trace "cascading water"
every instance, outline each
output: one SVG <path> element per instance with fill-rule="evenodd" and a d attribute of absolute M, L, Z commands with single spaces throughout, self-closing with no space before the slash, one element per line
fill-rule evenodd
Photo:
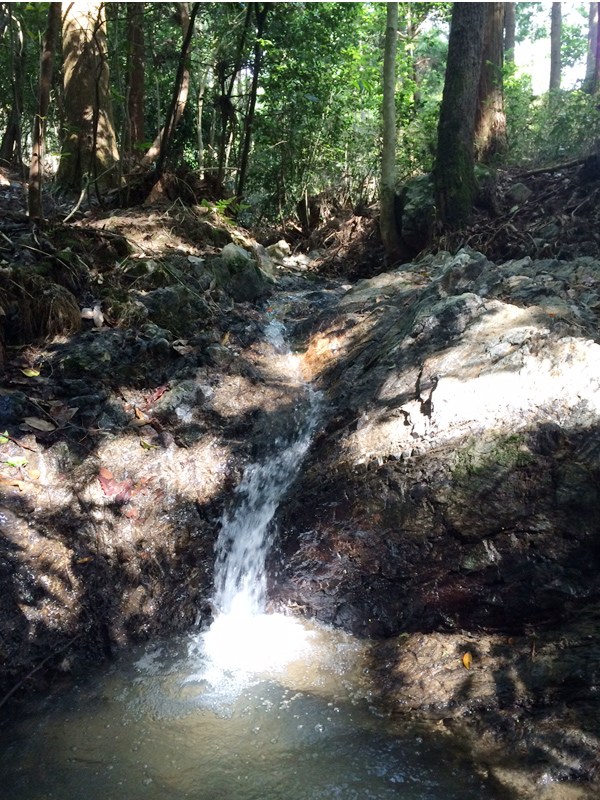
<path fill-rule="evenodd" d="M 32 710 L 25 709 L 16 722 L 0 733 L 0 797 L 23 800 L 299 800 L 489 800 L 495 796 L 480 780 L 453 764 L 452 757 L 423 730 L 402 730 L 370 708 L 372 686 L 369 673 L 368 645 L 347 635 L 289 617 L 265 614 L 265 559 L 272 541 L 274 513 L 287 488 L 297 475 L 319 420 L 319 397 L 304 385 L 290 358 L 286 380 L 295 383 L 298 398 L 285 432 L 272 435 L 270 454 L 247 469 L 235 496 L 236 508 L 224 514 L 217 549 L 214 602 L 217 616 L 208 632 L 128 655 L 105 672 L 75 686 L 67 695 L 48 698 Z M 272 321 L 265 334 L 277 358 L 286 359 L 282 325 Z"/>
<path fill-rule="evenodd" d="M 273 442 L 273 454 L 262 463 L 256 463 L 246 469 L 243 479 L 237 490 L 240 500 L 233 512 L 227 512 L 223 519 L 217 546 L 214 605 L 219 614 L 240 613 L 254 615 L 264 612 L 266 591 L 265 561 L 272 541 L 269 527 L 283 494 L 297 474 L 318 423 L 319 396 L 306 386 L 306 398 L 299 400 L 295 407 L 296 427 L 290 441 L 279 435 Z M 282 348 L 283 342 L 279 325 L 273 321 L 267 332 L 267 339 Z"/>
<path fill-rule="evenodd" d="M 273 538 L 272 521 L 280 500 L 298 473 L 319 421 L 320 396 L 303 382 L 298 364 L 286 345 L 283 324 L 273 319 L 266 328 L 265 339 L 279 356 L 284 356 L 286 374 L 297 385 L 298 396 L 293 409 L 292 425 L 287 425 L 285 432 L 273 432 L 269 455 L 262 461 L 248 467 L 236 492 L 237 504 L 223 516 L 216 548 L 214 607 L 217 615 L 209 631 L 201 635 L 201 648 L 208 659 L 210 680 L 215 683 L 217 672 L 211 667 L 239 674 L 258 673 L 279 668 L 301 652 L 306 642 L 306 632 L 296 620 L 279 615 L 265 615 L 266 585 L 265 563 Z"/>

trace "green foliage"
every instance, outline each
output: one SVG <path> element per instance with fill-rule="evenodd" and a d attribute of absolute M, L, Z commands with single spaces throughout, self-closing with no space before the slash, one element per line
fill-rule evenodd
<path fill-rule="evenodd" d="M 537 97 L 533 94 L 530 76 L 517 77 L 511 64 L 504 82 L 509 149 L 508 158 L 513 163 L 526 163 L 532 165 L 552 163 L 578 156 L 592 150 L 600 136 L 600 116 L 597 109 L 597 99 L 580 91 L 559 91 Z"/>
<path fill-rule="evenodd" d="M 250 207 L 249 205 L 238 202 L 237 198 L 231 196 L 230 198 L 222 199 L 216 201 L 213 203 L 204 198 L 201 203 L 201 207 L 209 209 L 211 212 L 223 217 L 230 216 L 236 217 L 242 212 Z"/>

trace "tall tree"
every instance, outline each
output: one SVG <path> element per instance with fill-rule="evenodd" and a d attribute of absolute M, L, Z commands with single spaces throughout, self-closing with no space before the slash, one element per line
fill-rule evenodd
<path fill-rule="evenodd" d="M 550 91 L 559 89 L 561 81 L 561 45 L 562 27 L 561 2 L 553 2 L 551 14 L 550 48 L 550 78 L 549 87 Z"/>
<path fill-rule="evenodd" d="M 516 38 L 516 8 L 514 2 L 504 2 L 504 58 L 506 62 L 514 63 L 514 53 Z"/>
<path fill-rule="evenodd" d="M 503 42 L 504 2 L 491 2 L 484 5 L 486 13 L 483 50 L 481 64 L 481 71 L 478 90 L 478 100 L 475 124 L 475 141 L 478 161 L 488 162 L 495 156 L 505 152 L 507 148 L 506 119 L 503 101 Z"/>
<path fill-rule="evenodd" d="M 137 146 L 145 141 L 145 93 L 144 46 L 144 2 L 132 2 L 127 4 L 127 39 L 128 43 L 126 124 L 124 130 L 124 148 L 129 151 L 130 157 L 135 161 L 140 160 L 142 154 Z"/>
<path fill-rule="evenodd" d="M 10 112 L 0 147 L 0 161 L 22 165 L 21 148 L 22 133 L 21 126 L 21 120 L 23 104 L 26 53 L 23 30 L 20 20 L 15 15 L 12 8 L 12 4 L 8 4 L 7 9 L 9 32 L 10 60 L 11 72 L 11 99 Z"/>
<path fill-rule="evenodd" d="M 175 81 L 175 90 L 174 103 L 170 112 L 168 121 L 159 131 L 153 143 L 141 160 L 139 167 L 149 167 L 156 159 L 161 157 L 161 150 L 165 153 L 169 143 L 168 139 L 172 135 L 184 112 L 188 97 L 190 81 L 190 60 L 191 50 L 190 46 L 193 33 L 193 24 L 198 11 L 198 3 L 194 5 L 192 12 L 192 20 L 190 16 L 189 5 L 186 1 L 176 4 L 183 37 L 182 49 L 178 64 L 178 69 Z"/>
<path fill-rule="evenodd" d="M 42 204 L 43 161 L 45 145 L 46 115 L 48 110 L 56 42 L 61 20 L 61 2 L 51 2 L 49 6 L 47 27 L 44 37 L 40 68 L 38 100 L 38 108 L 35 116 L 28 190 L 28 208 L 30 218 L 39 220 L 43 217 Z"/>
<path fill-rule="evenodd" d="M 201 4 L 196 2 L 193 7 L 190 15 L 186 4 L 179 4 L 185 7 L 186 18 L 185 31 L 177 73 L 175 79 L 171 103 L 167 113 L 161 139 L 160 149 L 158 155 L 153 179 L 157 180 L 161 177 L 164 167 L 168 150 L 177 124 L 182 115 L 189 88 L 189 61 L 191 49 L 191 41 L 194 30 L 195 20 Z M 185 96 L 182 100 L 183 84 L 187 84 L 185 91 Z"/>
<path fill-rule="evenodd" d="M 395 95 L 396 73 L 396 56 L 398 32 L 398 2 L 388 2 L 387 6 L 383 76 L 383 134 L 380 191 L 380 228 L 381 236 L 388 258 L 393 259 L 399 255 L 400 241 L 394 215 L 396 176 L 396 116 Z"/>
<path fill-rule="evenodd" d="M 269 4 L 265 2 L 261 10 L 259 3 L 254 4 L 257 28 L 254 50 L 254 56 L 253 75 L 250 93 L 249 105 L 245 123 L 244 139 L 236 195 L 243 197 L 247 172 L 253 129 L 258 87 L 258 80 L 261 64 L 263 45 L 262 40 Z"/>
<path fill-rule="evenodd" d="M 104 186 L 115 185 L 117 178 L 115 167 L 119 159 L 113 122 L 106 40 L 106 25 L 104 4 L 98 0 L 75 0 L 65 5 L 62 28 L 64 102 L 65 113 L 66 137 L 63 143 L 57 178 L 57 184 L 78 192 L 85 177 Z"/>
<path fill-rule="evenodd" d="M 437 211 L 440 219 L 447 226 L 456 227 L 467 222 L 471 216 L 476 187 L 474 172 L 474 130 L 485 23 L 485 3 L 456 2 L 453 6 L 446 74 L 438 128 L 438 146 L 434 175 Z"/>
<path fill-rule="evenodd" d="M 589 4 L 588 24 L 586 72 L 586 76 L 584 82 L 584 91 L 590 94 L 596 94 L 600 85 L 600 28 L 599 24 L 600 8 L 600 3 L 593 2 Z"/>

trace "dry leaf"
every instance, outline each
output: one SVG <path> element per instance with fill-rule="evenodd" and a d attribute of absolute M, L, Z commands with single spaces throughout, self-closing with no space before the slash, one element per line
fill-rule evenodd
<path fill-rule="evenodd" d="M 125 511 L 125 516 L 129 519 L 138 517 L 138 511 L 137 506 Z"/>
<path fill-rule="evenodd" d="M 147 404 L 149 405 L 157 401 L 165 392 L 169 390 L 169 384 L 165 384 L 157 388 L 155 392 L 145 398 Z"/>
<path fill-rule="evenodd" d="M 99 474 L 98 479 L 104 492 L 107 497 L 114 497 L 116 501 L 126 502 L 130 499 L 133 486 L 134 485 L 132 479 L 128 478 L 120 482 L 116 481 L 113 477 L 107 478 Z"/>
<path fill-rule="evenodd" d="M 463 664 L 467 670 L 470 669 L 473 660 L 472 655 L 468 650 L 463 656 L 462 660 Z"/>
<path fill-rule="evenodd" d="M 31 470 L 27 470 L 27 472 L 29 476 L 32 480 L 37 480 L 39 479 L 41 474 L 39 470 L 33 469 L 29 469 Z"/>
<path fill-rule="evenodd" d="M 102 478 L 109 479 L 113 478 L 113 473 L 109 470 L 105 468 L 101 467 L 99 471 L 99 474 Z"/>
<path fill-rule="evenodd" d="M 25 483 L 21 480 L 15 479 L 10 476 L 0 473 L 0 483 L 5 485 L 18 487 L 20 491 L 24 491 Z"/>
<path fill-rule="evenodd" d="M 47 420 L 41 418 L 33 417 L 28 417 L 24 419 L 24 422 L 32 428 L 38 430 L 48 432 L 53 431 L 57 428 L 54 424 Z"/>

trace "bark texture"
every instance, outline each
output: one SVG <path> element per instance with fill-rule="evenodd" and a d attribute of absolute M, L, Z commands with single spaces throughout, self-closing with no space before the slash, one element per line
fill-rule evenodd
<path fill-rule="evenodd" d="M 144 58 L 145 49 L 143 21 L 144 3 L 136 2 L 127 4 L 128 65 L 127 70 L 128 75 L 127 104 L 127 123 L 125 127 L 125 148 L 130 151 L 130 155 L 134 160 L 140 160 L 142 154 L 136 146 L 145 141 L 145 81 Z"/>
<path fill-rule="evenodd" d="M 559 89 L 561 81 L 561 39 L 562 27 L 561 2 L 552 2 L 551 27 L 550 80 L 549 87 L 550 91 Z"/>
<path fill-rule="evenodd" d="M 24 45 L 23 31 L 20 22 L 13 14 L 9 3 L 7 8 L 8 16 L 11 77 L 12 85 L 11 89 L 12 99 L 10 111 L 0 147 L 0 161 L 21 166 L 22 162 L 21 145 L 22 136 L 21 123 L 21 118 L 23 103 L 24 81 L 26 70 L 26 51 Z"/>
<path fill-rule="evenodd" d="M 49 102 L 56 43 L 61 20 L 61 2 L 54 2 L 49 4 L 48 19 L 44 40 L 40 69 L 38 104 L 38 108 L 34 123 L 32 151 L 29 180 L 28 201 L 29 216 L 33 219 L 39 219 L 43 218 L 42 199 L 43 163 L 45 143 L 46 118 Z"/>
<path fill-rule="evenodd" d="M 115 167 L 119 159 L 114 129 L 106 41 L 106 27 L 104 3 L 77 1 L 63 5 L 62 39 L 63 43 L 63 71 L 66 136 L 62 147 L 57 179 L 59 185 L 76 191 L 80 189 L 85 176 L 103 186 L 112 186 L 116 184 L 117 174 Z"/>
<path fill-rule="evenodd" d="M 475 139 L 477 160 L 488 163 L 494 156 L 504 153 L 507 147 L 506 120 L 503 101 L 503 39 L 504 3 L 500 2 L 486 3 L 486 14 L 484 40 L 478 91 L 478 101 L 475 125 Z"/>
<path fill-rule="evenodd" d="M 140 167 L 148 167 L 158 158 L 163 146 L 163 141 L 166 137 L 165 145 L 168 145 L 168 139 L 181 119 L 187 102 L 190 82 L 190 44 L 193 31 L 189 31 L 190 23 L 190 15 L 188 3 L 178 3 L 177 6 L 184 40 L 178 68 L 178 73 L 175 80 L 175 100 L 173 110 L 168 120 L 158 134 L 153 143 L 140 162 Z M 192 12 L 195 20 L 198 9 L 196 4 L 196 10 Z"/>
<path fill-rule="evenodd" d="M 475 192 L 474 161 L 474 130 L 485 21 L 485 3 L 460 3 L 454 3 L 445 83 L 438 127 L 438 147 L 436 165 L 434 171 L 437 213 L 443 224 L 450 227 L 457 227 L 467 222 L 471 216 Z"/>
<path fill-rule="evenodd" d="M 380 227 L 381 237 L 387 254 L 392 260 L 399 255 L 400 241 L 395 221 L 394 208 L 396 176 L 396 162 L 395 158 L 396 144 L 395 84 L 396 76 L 396 58 L 398 27 L 398 2 L 388 2 L 387 9 L 384 59 L 383 70 L 383 133 L 382 166 L 380 190 Z"/>
<path fill-rule="evenodd" d="M 506 62 L 514 63 L 514 55 L 516 28 L 516 8 L 514 2 L 504 2 L 504 58 Z"/>
<path fill-rule="evenodd" d="M 236 195 L 243 197 L 247 173 L 256 105 L 258 86 L 258 79 L 260 71 L 262 56 L 262 37 L 270 4 L 264 3 L 262 9 L 258 3 L 254 4 L 257 28 L 256 39 L 254 49 L 254 65 L 249 104 L 245 127 L 244 140 Z"/>

